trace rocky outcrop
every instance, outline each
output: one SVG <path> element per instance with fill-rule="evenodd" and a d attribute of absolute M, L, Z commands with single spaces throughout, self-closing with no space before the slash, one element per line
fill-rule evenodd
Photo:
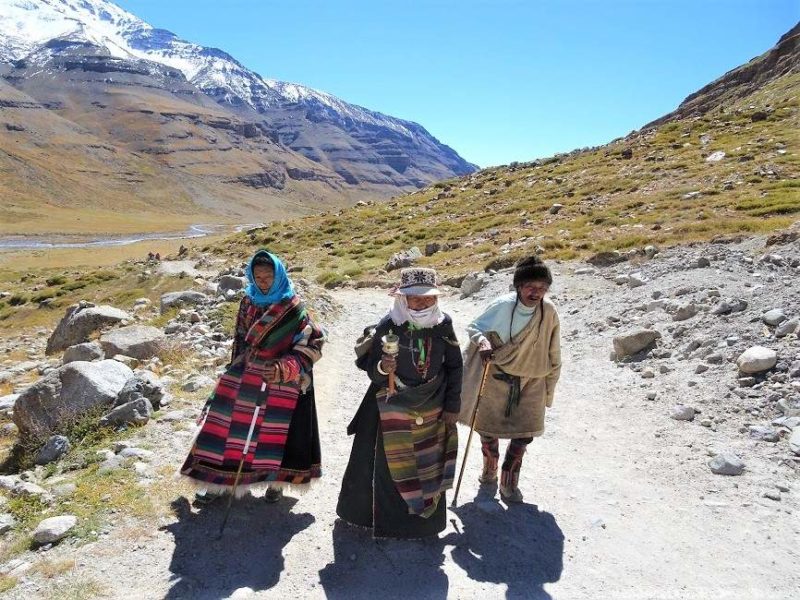
<path fill-rule="evenodd" d="M 126 383 L 133 375 L 131 369 L 123 364 L 113 360 L 104 360 L 97 362 L 73 362 L 63 366 L 39 380 L 22 392 L 15 405 L 13 420 L 23 435 L 33 434 L 37 435 L 57 431 L 61 424 L 99 406 L 112 404 Z"/>
<path fill-rule="evenodd" d="M 124 355 L 141 360 L 146 360 L 156 356 L 163 347 L 166 337 L 162 330 L 149 326 L 135 325 L 109 331 L 100 338 L 100 343 L 107 356 Z"/>
<path fill-rule="evenodd" d="M 83 302 L 68 307 L 65 315 L 59 323 L 47 342 L 46 353 L 51 354 L 80 343 L 87 342 L 91 334 L 105 327 L 132 320 L 132 316 L 126 312 L 111 306 L 97 306 L 89 302 Z"/>

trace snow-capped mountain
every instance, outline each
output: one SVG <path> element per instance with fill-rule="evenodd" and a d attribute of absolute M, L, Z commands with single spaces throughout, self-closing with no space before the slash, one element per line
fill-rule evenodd
<path fill-rule="evenodd" d="M 236 106 L 245 105 L 258 112 L 287 105 L 307 105 L 323 110 L 340 121 L 388 128 L 403 136 L 413 138 L 419 135 L 431 136 L 417 125 L 345 102 L 329 94 L 301 85 L 264 78 L 248 69 L 222 50 L 200 46 L 180 39 L 172 32 L 156 28 L 114 4 L 104 0 L 0 0 L 0 59 L 13 60 L 21 59 L 52 39 L 61 38 L 86 41 L 106 49 L 114 57 L 125 59 L 144 59 L 179 69 L 191 83 L 220 102 Z M 465 163 L 464 172 L 474 170 Z"/>

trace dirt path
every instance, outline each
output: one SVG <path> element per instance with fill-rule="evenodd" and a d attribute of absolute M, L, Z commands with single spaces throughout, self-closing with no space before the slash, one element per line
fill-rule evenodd
<path fill-rule="evenodd" d="M 777 503 L 759 496 L 765 482 L 787 479 L 791 474 L 763 453 L 749 457 L 746 476 L 731 478 L 713 475 L 706 466 L 708 446 L 724 446 L 728 440 L 701 427 L 667 418 L 668 404 L 646 401 L 640 376 L 609 361 L 610 335 L 592 334 L 586 323 L 598 317 L 586 309 L 589 298 L 614 284 L 565 275 L 559 281 L 564 339 L 564 370 L 544 436 L 533 443 L 523 465 L 520 485 L 527 503 L 509 508 L 488 493 L 478 494 L 479 446 L 474 438 L 458 508 L 449 512 L 450 524 L 439 540 L 413 541 L 372 540 L 369 534 L 335 521 L 335 504 L 351 441 L 344 431 L 366 388 L 366 377 L 353 366 L 352 344 L 365 324 L 374 323 L 390 304 L 384 290 L 344 290 L 333 295 L 345 309 L 330 329 L 330 341 L 316 372 L 325 475 L 308 494 L 267 506 L 259 497 L 238 501 L 223 540 L 214 540 L 223 508 L 192 509 L 185 498 L 173 496 L 171 509 L 177 516 L 164 516 L 160 530 L 137 530 L 135 522 L 113 529 L 105 539 L 80 548 L 56 548 L 49 552 L 76 557 L 80 577 L 97 581 L 110 598 L 492 598 L 735 599 L 788 598 L 800 588 L 797 501 L 796 491 Z M 473 299 L 442 298 L 460 333 L 488 299 L 507 289 L 509 276 L 501 276 Z M 186 450 L 185 432 L 174 438 L 167 423 L 149 429 L 148 438 L 160 444 L 162 460 L 176 468 Z M 17 587 L 11 598 L 46 592 L 49 584 Z M 461 459 L 468 432 L 461 427 Z"/>

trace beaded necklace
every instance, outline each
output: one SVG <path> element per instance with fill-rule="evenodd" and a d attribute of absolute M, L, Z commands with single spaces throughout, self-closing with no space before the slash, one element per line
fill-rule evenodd
<path fill-rule="evenodd" d="M 430 365 L 430 358 L 432 343 L 432 337 L 414 339 L 414 332 L 421 329 L 413 324 L 409 323 L 411 358 L 415 369 L 422 379 L 426 380 Z"/>

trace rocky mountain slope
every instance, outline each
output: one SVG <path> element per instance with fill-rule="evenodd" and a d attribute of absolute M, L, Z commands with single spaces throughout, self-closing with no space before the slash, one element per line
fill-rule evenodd
<path fill-rule="evenodd" d="M 254 246 L 266 245 L 315 270 L 320 282 L 333 285 L 352 279 L 385 279 L 386 271 L 410 261 L 439 268 L 447 276 L 457 276 L 476 269 L 495 269 L 512 264 L 523 253 L 540 252 L 547 258 L 572 258 L 612 251 L 642 256 L 646 244 L 667 245 L 768 232 L 790 226 L 800 212 L 800 73 L 796 26 L 771 50 L 693 96 L 702 106 L 686 101 L 679 110 L 652 124 L 603 146 L 581 149 L 528 163 L 514 163 L 441 182 L 385 204 L 372 203 L 252 231 L 226 242 L 224 252 L 237 249 L 245 256 Z"/>
<path fill-rule="evenodd" d="M 118 206 L 125 195 L 153 211 L 161 208 L 174 215 L 223 213 L 230 219 L 272 218 L 350 202 L 359 197 L 384 197 L 448 177 L 472 172 L 475 168 L 429 134 L 422 126 L 352 105 L 330 95 L 303 86 L 262 78 L 221 50 L 199 46 L 152 26 L 105 0 L 1 0 L 0 5 L 0 75 L 6 83 L 0 90 L 3 121 L 0 134 L 3 186 L 14 191 L 14 221 L 35 228 L 35 220 L 47 212 L 40 205 L 84 209 Z M 72 132 L 65 136 L 54 135 L 43 122 L 57 119 Z M 83 167 L 95 158 L 106 164 L 106 168 Z M 84 194 L 85 187 L 110 190 L 104 194 Z M 63 164 L 81 165 L 64 177 Z M 80 135 L 96 138 L 90 143 Z"/>

